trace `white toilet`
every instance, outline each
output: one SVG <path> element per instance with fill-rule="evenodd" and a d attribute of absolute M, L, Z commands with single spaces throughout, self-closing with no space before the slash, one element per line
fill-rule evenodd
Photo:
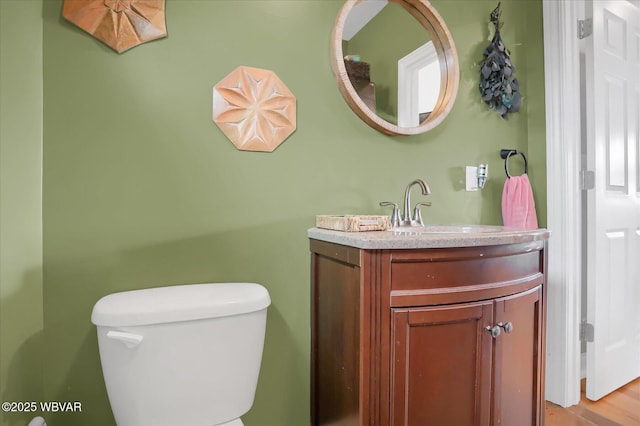
<path fill-rule="evenodd" d="M 173 286 L 130 291 L 108 295 L 99 300 L 94 306 L 91 319 L 97 328 L 100 357 L 109 400 L 118 426 L 238 426 L 243 424 L 240 417 L 250 409 L 253 403 L 263 350 L 267 309 L 270 303 L 269 293 L 262 285 L 251 283 L 219 283 Z"/>

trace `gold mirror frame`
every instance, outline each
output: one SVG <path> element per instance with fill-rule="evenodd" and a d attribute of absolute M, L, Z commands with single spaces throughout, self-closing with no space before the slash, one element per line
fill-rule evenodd
<path fill-rule="evenodd" d="M 390 3 L 397 3 L 410 13 L 430 34 L 439 60 L 441 72 L 441 84 L 440 93 L 434 109 L 429 116 L 417 127 L 400 127 L 381 118 L 365 104 L 356 91 L 351 83 L 346 69 L 342 47 L 342 38 L 345 23 L 349 14 L 357 3 L 368 0 L 347 0 L 338 15 L 333 28 L 331 44 L 331 64 L 334 76 L 337 81 L 340 92 L 351 109 L 367 124 L 377 130 L 390 135 L 413 135 L 426 132 L 441 123 L 451 110 L 458 91 L 459 81 L 459 65 L 457 53 L 452 37 L 443 19 L 427 0 L 389 0 Z"/>

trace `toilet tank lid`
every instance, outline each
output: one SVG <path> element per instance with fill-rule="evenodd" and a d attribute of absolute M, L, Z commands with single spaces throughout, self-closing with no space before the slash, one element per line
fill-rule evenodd
<path fill-rule="evenodd" d="M 123 326 L 144 325 L 175 322 L 229 316 L 257 311 L 268 307 L 270 303 L 269 293 L 262 285 L 253 283 L 206 283 L 161 287 L 129 291 L 111 294 L 103 297 L 96 303 L 92 311 L 91 320 L 95 325 L 104 326 Z"/>

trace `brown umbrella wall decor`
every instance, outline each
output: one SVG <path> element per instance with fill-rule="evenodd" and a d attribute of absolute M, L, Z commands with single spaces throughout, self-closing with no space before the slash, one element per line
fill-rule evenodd
<path fill-rule="evenodd" d="M 164 37 L 166 36 L 165 13 L 165 0 L 64 0 L 63 9 L 63 17 L 80 28 L 106 44 L 120 53 L 145 42 Z"/>

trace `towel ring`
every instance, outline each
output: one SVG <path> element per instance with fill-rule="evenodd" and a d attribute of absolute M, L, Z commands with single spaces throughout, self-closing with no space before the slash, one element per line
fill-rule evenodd
<path fill-rule="evenodd" d="M 524 174 L 528 174 L 528 162 L 526 157 L 524 153 L 520 151 L 513 149 L 502 149 L 500 152 L 501 158 L 505 159 L 505 171 L 507 178 L 511 178 L 511 174 L 509 173 L 508 166 L 508 161 L 511 156 L 515 154 L 519 154 L 523 157 L 525 165 L 524 172 Z"/>

